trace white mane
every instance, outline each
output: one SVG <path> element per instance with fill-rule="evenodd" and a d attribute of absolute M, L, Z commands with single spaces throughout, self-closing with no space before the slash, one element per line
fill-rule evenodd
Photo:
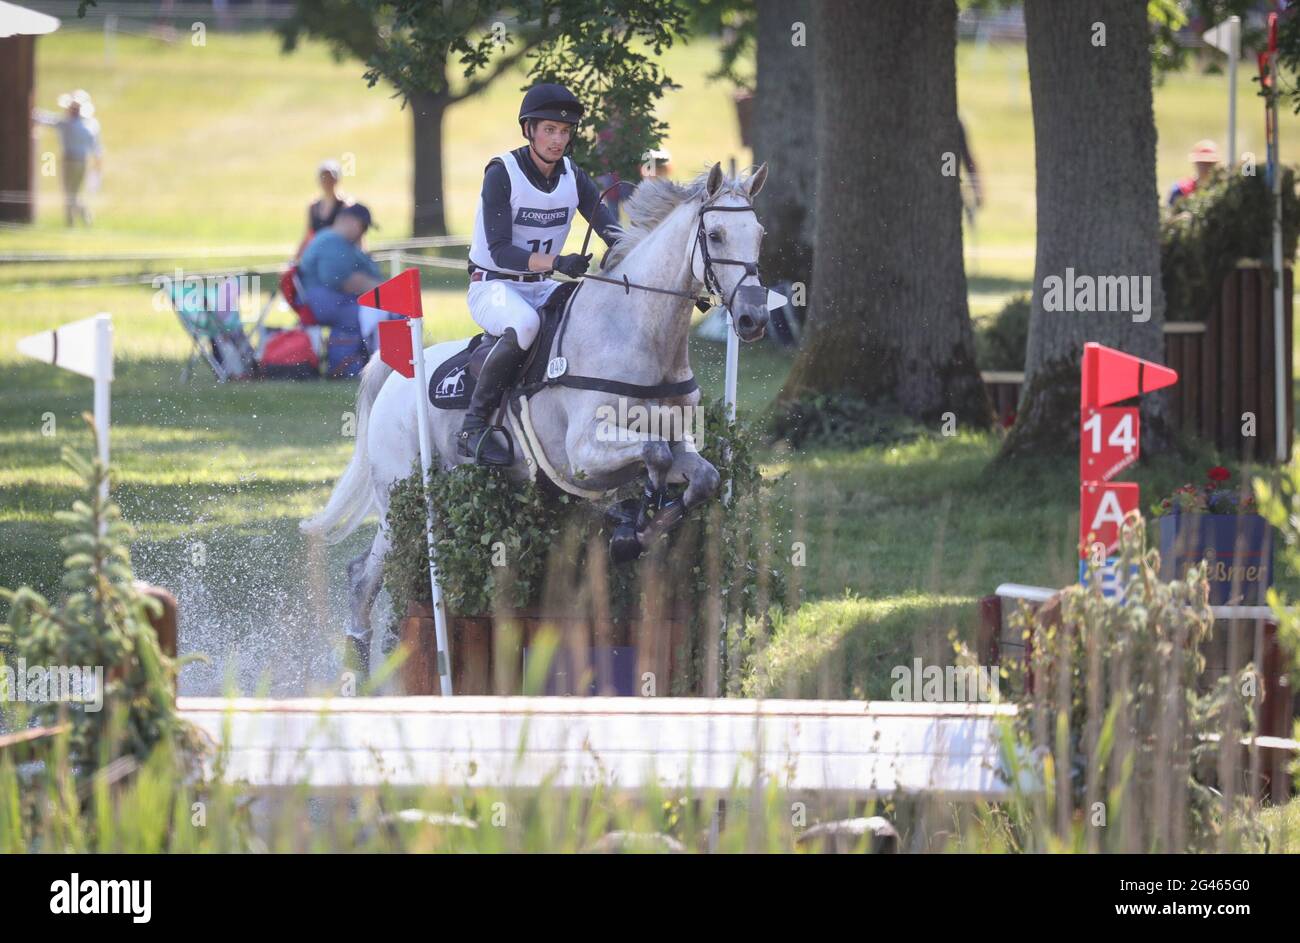
<path fill-rule="evenodd" d="M 602 270 L 608 270 L 617 266 L 679 206 L 702 195 L 708 176 L 707 169 L 685 185 L 676 183 L 664 177 L 645 178 L 634 190 L 625 203 L 629 221 L 623 232 L 623 236 L 605 258 Z M 747 198 L 747 181 L 739 177 L 724 177 L 718 195 L 731 194 Z"/>

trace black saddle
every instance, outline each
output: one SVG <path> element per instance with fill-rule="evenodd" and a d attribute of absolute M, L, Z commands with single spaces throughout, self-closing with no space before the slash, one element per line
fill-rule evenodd
<path fill-rule="evenodd" d="M 462 410 L 468 407 L 483 363 L 496 340 L 496 336 L 483 332 L 471 338 L 465 348 L 448 358 L 434 370 L 429 382 L 428 394 L 431 404 L 439 409 Z M 518 385 L 529 386 L 533 382 L 544 378 L 550 350 L 563 317 L 564 309 L 581 282 L 575 281 L 560 284 L 551 294 L 539 312 L 541 327 L 516 381 Z"/>

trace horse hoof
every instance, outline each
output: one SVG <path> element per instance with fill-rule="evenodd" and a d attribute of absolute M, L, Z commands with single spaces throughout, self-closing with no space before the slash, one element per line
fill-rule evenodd
<path fill-rule="evenodd" d="M 625 525 L 632 525 L 636 522 L 639 501 L 635 498 L 629 498 L 607 508 L 605 514 L 605 520 L 608 526 L 615 528 Z"/>
<path fill-rule="evenodd" d="M 622 525 L 615 529 L 610 540 L 609 550 L 612 561 L 617 564 L 629 562 L 638 558 L 641 554 L 643 549 L 637 535 L 635 527 L 631 525 Z"/>

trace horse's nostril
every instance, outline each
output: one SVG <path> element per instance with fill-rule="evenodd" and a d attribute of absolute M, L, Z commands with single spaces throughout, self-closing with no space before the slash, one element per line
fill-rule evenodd
<path fill-rule="evenodd" d="M 743 332 L 749 332 L 755 327 L 755 321 L 753 317 L 747 314 L 739 315 L 737 322 L 738 329 Z"/>

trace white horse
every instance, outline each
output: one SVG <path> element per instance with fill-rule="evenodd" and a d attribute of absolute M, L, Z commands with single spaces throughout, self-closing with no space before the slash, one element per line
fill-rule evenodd
<path fill-rule="evenodd" d="M 693 303 L 706 288 L 712 300 L 727 303 L 740 338 L 749 342 L 763 336 L 768 318 L 766 291 L 758 280 L 756 267 L 763 230 L 751 206 L 766 177 L 766 165 L 743 179 L 727 178 L 718 164 L 684 187 L 658 177 L 642 182 L 626 204 L 630 223 L 624 238 L 609 252 L 599 275 L 588 277 L 573 299 L 563 339 L 564 376 L 615 380 L 647 389 L 692 380 L 687 341 Z M 516 462 L 507 473 L 521 480 L 540 469 L 561 488 L 594 501 L 647 470 L 654 488 L 686 482 L 685 493 L 636 534 L 640 545 L 679 522 L 686 511 L 716 494 L 720 475 L 685 436 L 670 442 L 621 429 L 612 436 L 596 417 L 627 414 L 627 400 L 652 400 L 656 408 L 698 406 L 699 390 L 672 397 L 639 397 L 557 384 L 540 390 L 525 404 L 531 430 L 514 422 Z M 372 509 L 379 512 L 379 526 L 370 548 L 348 564 L 351 622 L 347 633 L 363 668 L 368 664 L 372 633 L 370 611 L 382 585 L 383 562 L 390 545 L 386 518 L 391 487 L 408 476 L 419 454 L 416 397 L 428 395 L 373 356 L 361 375 L 357 403 L 357 441 L 353 456 L 322 511 L 299 525 L 304 532 L 336 544 L 357 528 Z M 463 462 L 455 446 L 464 411 L 431 409 L 430 421 L 435 460 L 446 471 Z M 427 374 L 467 345 L 464 338 L 424 349 Z M 554 348 L 537 356 L 555 357 Z"/>

